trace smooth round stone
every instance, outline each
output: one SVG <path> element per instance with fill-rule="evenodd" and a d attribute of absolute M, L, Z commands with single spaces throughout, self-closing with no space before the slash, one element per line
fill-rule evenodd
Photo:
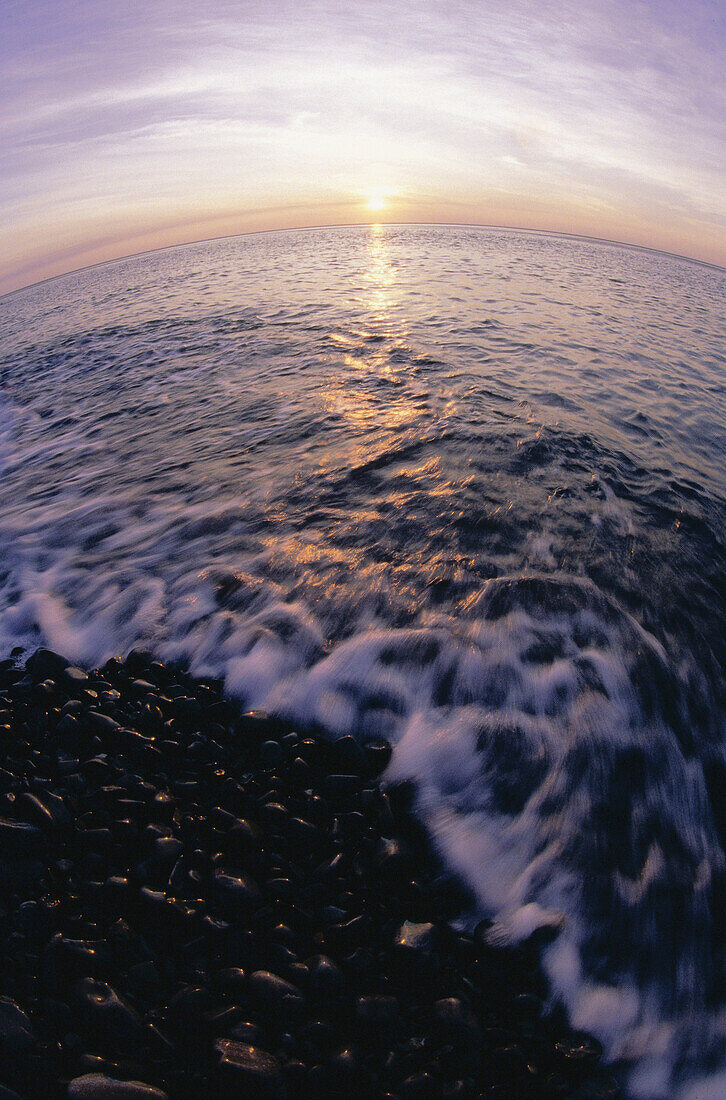
<path fill-rule="evenodd" d="M 289 818 L 289 814 L 286 808 L 278 802 L 266 802 L 259 808 L 260 820 L 267 826 L 274 830 L 286 829 Z"/>
<path fill-rule="evenodd" d="M 229 907 L 247 912 L 254 908 L 259 902 L 261 897 L 260 890 L 256 882 L 249 876 L 241 874 L 233 875 L 219 870 L 214 876 L 214 891 L 222 904 Z"/>
<path fill-rule="evenodd" d="M 460 1040 L 469 1043 L 480 1043 L 482 1036 L 481 1028 L 471 1009 L 458 998 L 452 997 L 439 1000 L 433 1006 L 433 1019 L 438 1029 L 450 1040 Z"/>
<path fill-rule="evenodd" d="M 4 1057 L 26 1052 L 34 1048 L 36 1044 L 36 1040 L 30 1019 L 17 1003 L 8 997 L 0 997 L 0 1055 Z"/>
<path fill-rule="evenodd" d="M 291 841 L 304 847 L 310 846 L 311 848 L 319 842 L 320 838 L 320 831 L 316 826 L 301 818 L 297 817 L 291 817 L 287 824 L 287 835 Z"/>
<path fill-rule="evenodd" d="M 259 764 L 262 768 L 269 769 L 275 769 L 281 765 L 284 759 L 284 751 L 280 744 L 276 741 L 268 740 L 261 745 L 259 752 Z"/>
<path fill-rule="evenodd" d="M 70 1081 L 68 1087 L 68 1100 L 168 1100 L 167 1093 L 159 1089 L 145 1083 L 137 1081 L 122 1081 L 114 1079 L 99 1073 L 94 1073 L 81 1076 Z"/>
<path fill-rule="evenodd" d="M 401 1100 L 436 1100 L 440 1095 L 440 1083 L 427 1071 L 422 1071 L 408 1077 L 397 1086 L 397 1094 Z"/>
<path fill-rule="evenodd" d="M 130 688 L 137 694 L 143 696 L 149 694 L 156 698 L 158 693 L 158 690 L 154 684 L 142 678 L 138 678 L 133 681 Z"/>
<path fill-rule="evenodd" d="M 219 1055 L 219 1070 L 221 1075 L 237 1088 L 244 1091 L 239 1092 L 238 1096 L 279 1097 L 284 1095 L 284 1081 L 280 1063 L 274 1056 L 259 1048 L 235 1040 L 221 1039 L 215 1043 L 215 1049 Z"/>
<path fill-rule="evenodd" d="M 88 714 L 88 723 L 92 730 L 102 737 L 115 735 L 121 728 L 121 724 L 111 717 L 102 713 L 92 712 Z"/>
<path fill-rule="evenodd" d="M 233 995 L 242 991 L 246 988 L 247 978 L 245 971 L 239 967 L 228 967 L 217 972 L 216 977 L 216 983 L 220 989 L 227 991 Z"/>
<path fill-rule="evenodd" d="M 397 998 L 389 996 L 375 995 L 359 997 L 355 1007 L 355 1016 L 357 1023 L 366 1028 L 385 1029 L 396 1024 L 400 1016 L 399 1004 Z"/>
<path fill-rule="evenodd" d="M 0 1100 L 23 1100 L 23 1098 L 16 1092 L 0 1084 Z"/>
<path fill-rule="evenodd" d="M 322 955 L 318 955 L 307 960 L 306 964 L 309 974 L 309 984 L 311 992 L 318 997 L 336 997 L 342 992 L 345 986 L 345 977 L 340 968 L 329 957 Z"/>
<path fill-rule="evenodd" d="M 51 650 L 40 648 L 27 659 L 26 668 L 36 682 L 40 682 L 48 678 L 58 680 L 70 663 L 63 657 Z"/>
<path fill-rule="evenodd" d="M 24 822 L 17 822 L 0 819 L 0 851 L 4 858 L 15 859 L 33 859 L 43 855 L 47 847 L 47 839 L 42 830 L 35 825 Z"/>
<path fill-rule="evenodd" d="M 429 958 L 437 947 L 439 940 L 439 931 L 433 923 L 417 923 L 406 920 L 398 931 L 395 942 L 396 948 L 403 953 Z"/>
<path fill-rule="evenodd" d="M 224 1038 L 235 1040 L 241 1043 L 255 1047 L 259 1045 L 263 1038 L 262 1031 L 257 1025 L 246 1019 L 241 1019 L 225 1030 Z"/>
<path fill-rule="evenodd" d="M 324 777 L 323 782 L 323 791 L 325 795 L 337 801 L 350 799 L 361 788 L 361 777 L 355 774 L 329 774 Z"/>
<path fill-rule="evenodd" d="M 91 1024 L 97 1026 L 118 1044 L 130 1050 L 138 1043 L 142 1030 L 141 1020 L 133 1009 L 122 1000 L 111 986 L 104 982 L 86 978 L 80 981 L 76 987 L 79 999 Z"/>
<path fill-rule="evenodd" d="M 157 837 L 153 843 L 153 857 L 156 862 L 167 864 L 171 866 L 177 861 L 183 850 L 183 843 L 174 837 Z"/>
<path fill-rule="evenodd" d="M 181 722 L 186 723 L 193 723 L 199 721 L 202 715 L 202 709 L 200 703 L 194 697 L 186 696 L 182 696 L 174 699 L 172 703 L 172 710 L 173 716 Z"/>
<path fill-rule="evenodd" d="M 107 943 L 102 940 L 91 941 L 69 938 L 58 932 L 51 939 L 46 949 L 45 960 L 49 970 L 60 975 L 69 976 L 73 975 L 87 977 L 95 975 L 109 965 L 110 953 Z"/>
<path fill-rule="evenodd" d="M 533 1024 L 543 1016 L 544 1012 L 544 1005 L 542 1000 L 534 994 L 528 993 L 522 993 L 514 997 L 511 1002 L 511 1011 L 516 1018 L 526 1023 Z"/>
<path fill-rule="evenodd" d="M 410 850 L 404 843 L 396 839 L 383 838 L 379 841 L 374 854 L 374 866 L 385 877 L 392 880 L 399 880 L 411 867 L 412 862 Z"/>
<path fill-rule="evenodd" d="M 18 800 L 18 809 L 33 823 L 44 829 L 65 829 L 71 826 L 72 822 L 71 814 L 60 797 L 49 790 L 39 795 L 26 792 Z"/>
<path fill-rule="evenodd" d="M 168 1007 L 168 1015 L 178 1023 L 187 1026 L 194 1026 L 200 1019 L 203 1013 L 211 1011 L 214 1005 L 213 996 L 205 986 L 188 986 L 178 992 L 171 1000 Z"/>
<path fill-rule="evenodd" d="M 368 757 L 358 741 L 351 734 L 334 740 L 329 748 L 331 767 L 344 774 L 360 776 L 367 776 L 370 770 Z"/>
<path fill-rule="evenodd" d="M 89 679 L 87 673 L 83 670 L 75 666 L 67 666 L 62 673 L 61 678 L 65 685 L 69 687 L 76 687 L 88 685 Z"/>
<path fill-rule="evenodd" d="M 162 791 L 158 791 L 155 795 L 152 801 L 150 811 L 155 820 L 167 823 L 167 824 L 172 822 L 176 801 L 168 792 Z"/>
<path fill-rule="evenodd" d="M 245 855 L 262 847 L 262 835 L 260 828 L 248 821 L 243 817 L 238 817 L 223 839 L 224 850 Z"/>
<path fill-rule="evenodd" d="M 268 1011 L 273 1017 L 278 1016 L 284 1020 L 293 1019 L 299 1017 L 305 1005 L 305 999 L 301 991 L 291 983 L 268 971 L 259 970 L 250 975 L 249 984 L 250 994 L 260 1007 Z"/>

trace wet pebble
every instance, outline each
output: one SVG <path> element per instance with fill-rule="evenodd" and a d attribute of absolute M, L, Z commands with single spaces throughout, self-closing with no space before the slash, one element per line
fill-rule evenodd
<path fill-rule="evenodd" d="M 284 1079 L 280 1062 L 271 1054 L 261 1049 L 235 1040 L 221 1039 L 214 1044 L 219 1056 L 218 1068 L 222 1082 L 237 1090 L 235 1096 L 282 1098 L 285 1094 Z"/>
<path fill-rule="evenodd" d="M 168 1100 L 167 1093 L 150 1085 L 137 1081 L 122 1081 L 97 1073 L 79 1076 L 68 1083 L 68 1100 Z"/>
<path fill-rule="evenodd" d="M 600 1075 L 598 1044 L 547 1017 L 535 954 L 495 949 L 487 940 L 488 925 L 467 936 L 450 925 L 472 902 L 456 880 L 443 872 L 413 811 L 417 791 L 407 782 L 382 790 L 374 780 L 390 761 L 390 745 L 346 736 L 330 742 L 260 713 L 240 714 L 213 681 L 201 682 L 139 650 L 88 674 L 48 651 L 39 651 L 24 670 L 0 661 L 0 851 L 0 1055 L 0 1082 L 28 1100 L 70 1097 L 236 1100 L 239 1096 L 502 1097 L 578 1096 L 614 1100 L 618 1088 Z"/>

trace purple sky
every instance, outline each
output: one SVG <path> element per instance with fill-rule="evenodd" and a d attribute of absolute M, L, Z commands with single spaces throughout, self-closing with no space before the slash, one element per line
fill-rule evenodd
<path fill-rule="evenodd" d="M 726 3 L 722 0 L 538 0 L 355 0 L 204 0 L 3 0 L 0 10 L 0 292 L 106 258 L 176 242 L 263 228 L 370 221 L 445 221 L 508 224 L 564 230 L 650 245 L 726 265 Z M 384 203 L 375 212 L 368 203 L 374 194 Z"/>

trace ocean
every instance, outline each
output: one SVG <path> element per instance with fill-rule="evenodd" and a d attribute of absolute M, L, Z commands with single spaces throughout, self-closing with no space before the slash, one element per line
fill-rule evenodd
<path fill-rule="evenodd" d="M 726 271 L 647 250 L 535 232 L 454 226 L 365 226 L 250 235 L 166 249 L 67 275 L 0 298 L 0 655 L 44 644 L 89 668 L 140 645 L 224 684 L 242 703 L 336 735 L 385 736 L 396 746 L 388 775 L 415 781 L 417 807 L 445 861 L 467 881 L 502 943 L 540 936 L 553 998 L 563 1001 L 573 1024 L 596 1035 L 639 1099 L 709 1100 L 726 1095 L 726 629 Z"/>

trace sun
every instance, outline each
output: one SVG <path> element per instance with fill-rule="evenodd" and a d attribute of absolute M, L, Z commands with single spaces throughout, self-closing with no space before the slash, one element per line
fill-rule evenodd
<path fill-rule="evenodd" d="M 372 211 L 381 211 L 385 206 L 385 196 L 379 192 L 375 192 L 370 195 L 367 203 L 368 209 Z"/>

